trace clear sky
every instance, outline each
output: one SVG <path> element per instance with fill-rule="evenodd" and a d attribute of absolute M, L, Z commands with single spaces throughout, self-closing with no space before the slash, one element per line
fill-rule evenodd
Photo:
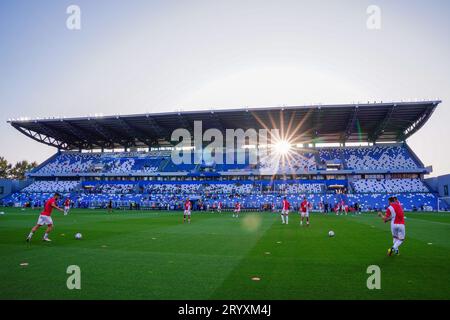
<path fill-rule="evenodd" d="M 165 1 L 81 0 L 1 0 L 0 5 L 0 153 L 12 162 L 23 159 L 43 161 L 56 151 L 24 136 L 6 124 L 7 118 L 57 116 L 82 116 L 96 113 L 117 114 L 233 107 L 295 105 L 314 103 L 350 103 L 358 101 L 389 101 L 439 98 L 443 101 L 426 126 L 407 141 L 426 165 L 434 165 L 434 175 L 450 173 L 450 0 L 319 0 L 301 1 L 269 0 Z M 81 30 L 69 30 L 66 26 L 66 7 L 76 3 L 81 9 Z M 369 30 L 365 24 L 369 16 L 366 11 L 369 5 L 377 5 L 381 10 L 381 30 Z"/>

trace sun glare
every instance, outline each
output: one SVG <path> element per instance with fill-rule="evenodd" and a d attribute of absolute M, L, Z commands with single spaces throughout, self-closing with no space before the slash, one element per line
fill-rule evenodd
<path fill-rule="evenodd" d="M 283 156 L 288 154 L 291 150 L 292 146 L 288 141 L 284 140 L 280 140 L 275 143 L 273 147 L 274 147 L 274 149 L 275 153 Z"/>

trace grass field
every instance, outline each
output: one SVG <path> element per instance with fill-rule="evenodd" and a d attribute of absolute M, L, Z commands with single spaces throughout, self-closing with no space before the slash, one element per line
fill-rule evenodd
<path fill-rule="evenodd" d="M 111 214 L 101 210 L 72 210 L 68 217 L 54 212 L 55 230 L 51 236 L 53 243 L 41 242 L 42 230 L 36 234 L 31 245 L 26 245 L 25 236 L 37 219 L 38 211 L 15 209 L 0 209 L 6 213 L 0 216 L 0 299 L 276 299 L 450 299 L 450 214 L 424 213 L 407 213 L 407 237 L 399 256 L 387 257 L 386 252 L 391 243 L 390 228 L 372 213 L 359 216 L 341 216 L 313 214 L 311 227 L 300 227 L 297 214 L 290 214 L 290 225 L 282 225 L 279 216 L 269 213 L 248 217 L 245 213 L 238 219 L 232 218 L 230 213 L 193 213 L 193 224 L 183 226 L 181 212 L 138 211 L 117 211 Z M 78 265 L 81 269 L 81 290 L 67 290 L 66 283 L 68 276 L 66 270 L 69 265 Z M 381 269 L 381 290 L 367 290 L 366 283 L 369 276 L 366 272 L 368 265 L 378 265 Z M 83 240 L 73 239 L 76 232 L 83 233 Z M 335 230 L 335 238 L 328 237 L 328 230 Z M 260 281 L 253 281 L 252 277 L 259 277 Z"/>

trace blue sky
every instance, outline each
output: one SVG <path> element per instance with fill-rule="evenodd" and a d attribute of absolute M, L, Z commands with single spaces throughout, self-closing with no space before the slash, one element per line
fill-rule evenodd
<path fill-rule="evenodd" d="M 441 98 L 443 102 L 424 128 L 407 141 L 425 163 L 434 167 L 434 175 L 450 173 L 450 149 L 446 140 L 450 135 L 450 92 L 450 2 L 445 0 L 422 1 L 406 0 L 389 0 L 253 1 L 248 0 L 206 1 L 107 1 L 53 0 L 44 1 L 2 0 L 0 4 L 0 110 L 1 154 L 11 161 L 24 159 L 42 161 L 56 151 L 23 136 L 5 123 L 8 118 L 56 116 L 82 116 L 96 113 L 117 114 L 247 106 L 296 105 L 308 103 L 339 103 L 344 102 L 430 99 Z M 81 30 L 71 31 L 66 28 L 66 9 L 71 3 L 81 7 Z M 381 30 L 368 30 L 366 26 L 367 15 L 366 10 L 369 5 L 377 5 L 381 10 Z"/>

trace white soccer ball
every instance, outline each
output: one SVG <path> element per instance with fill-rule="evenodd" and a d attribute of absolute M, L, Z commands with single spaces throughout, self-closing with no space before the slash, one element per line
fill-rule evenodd
<path fill-rule="evenodd" d="M 334 237 L 335 235 L 334 231 L 331 231 L 331 229 L 328 233 L 329 237 Z"/>
<path fill-rule="evenodd" d="M 82 239 L 82 234 L 80 233 L 76 233 L 75 235 L 75 239 L 79 240 Z"/>

